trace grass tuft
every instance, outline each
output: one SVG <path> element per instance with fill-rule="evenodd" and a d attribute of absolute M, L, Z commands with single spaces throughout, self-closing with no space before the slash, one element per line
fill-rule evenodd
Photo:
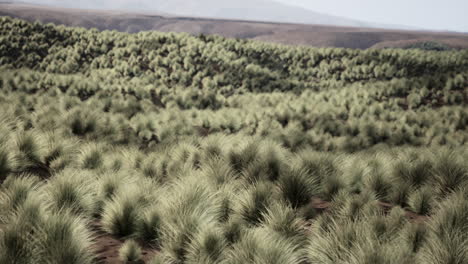
<path fill-rule="evenodd" d="M 142 216 L 139 227 L 138 232 L 138 236 L 145 241 L 156 246 L 160 245 L 161 230 L 163 221 L 161 214 L 156 208 L 149 208 L 151 209 L 146 209 Z"/>
<path fill-rule="evenodd" d="M 460 188 L 468 188 L 468 167 L 465 162 L 458 153 L 449 150 L 445 150 L 438 154 L 436 159 L 436 163 L 434 167 L 434 174 L 433 183 L 435 187 L 442 195 L 446 195 L 450 193 L 455 191 Z"/>
<path fill-rule="evenodd" d="M 300 245 L 304 244 L 306 241 L 307 235 L 306 233 L 305 222 L 298 217 L 296 211 L 291 207 L 282 203 L 277 202 L 271 205 L 264 214 L 264 226 L 273 231 L 276 232 L 285 238 L 295 241 L 295 244 Z"/>
<path fill-rule="evenodd" d="M 438 204 L 434 213 L 431 219 L 428 223 L 428 233 L 424 242 L 420 250 L 418 251 L 417 258 L 420 263 L 426 263 L 430 264 L 441 263 L 465 263 L 468 258 L 468 209 L 468 202 L 464 190 L 452 194 Z"/>
<path fill-rule="evenodd" d="M 289 263 L 301 263 L 305 260 L 302 253 L 294 242 L 266 229 L 260 228 L 255 228 L 248 231 L 242 236 L 241 240 L 234 244 L 227 254 L 228 254 L 228 259 L 221 263 L 268 263 L 272 264 Z"/>
<path fill-rule="evenodd" d="M 129 237 L 137 235 L 139 225 L 140 227 L 142 205 L 138 202 L 141 198 L 139 192 L 134 188 L 130 187 L 115 194 L 112 199 L 105 202 L 103 206 L 101 217 L 101 222 L 104 230 L 110 234 L 120 237 Z"/>
<path fill-rule="evenodd" d="M 133 263 L 136 264 L 140 264 L 144 263 L 142 257 L 142 252 L 141 248 L 136 241 L 129 239 L 131 240 L 126 240 L 119 250 L 119 259 L 125 264 L 129 264 Z"/>
<path fill-rule="evenodd" d="M 316 178 L 310 177 L 306 170 L 294 167 L 284 171 L 279 178 L 278 184 L 282 194 L 283 198 L 290 203 L 292 207 L 297 208 L 306 205 L 310 201 L 312 197 L 317 196 L 320 192 L 320 186 L 318 181 Z"/>
<path fill-rule="evenodd" d="M 434 206 L 436 198 L 434 192 L 430 187 L 426 186 L 419 189 L 412 193 L 409 197 L 408 204 L 410 209 L 414 212 L 421 215 L 426 215 L 430 214 L 431 211 Z"/>
<path fill-rule="evenodd" d="M 87 147 L 83 149 L 80 156 L 81 164 L 82 168 L 84 169 L 93 170 L 101 168 L 104 164 L 103 152 L 98 145 L 88 145 Z"/>
<path fill-rule="evenodd" d="M 275 186 L 271 183 L 267 182 L 258 182 L 245 190 L 239 195 L 239 199 L 234 207 L 235 214 L 241 218 L 244 221 L 252 225 L 259 225 L 263 220 L 264 214 L 271 203 L 272 203 L 274 195 L 274 190 Z"/>
<path fill-rule="evenodd" d="M 220 263 L 225 257 L 225 252 L 227 249 L 227 243 L 223 233 L 217 228 L 211 228 L 207 229 L 203 229 L 195 236 L 191 242 L 188 250 L 186 263 L 207 263 L 205 264 L 214 263 Z"/>
<path fill-rule="evenodd" d="M 65 170 L 54 176 L 48 183 L 45 189 L 46 197 L 50 208 L 55 211 L 69 210 L 77 214 L 82 214 L 86 216 L 92 216 L 96 210 L 96 199 L 95 195 L 96 193 L 93 185 L 91 184 L 94 179 L 94 177 L 83 171 L 82 172 L 69 170 Z"/>

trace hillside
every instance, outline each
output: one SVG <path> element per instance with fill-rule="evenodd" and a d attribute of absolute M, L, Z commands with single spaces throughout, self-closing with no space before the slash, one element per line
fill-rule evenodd
<path fill-rule="evenodd" d="M 353 20 L 319 13 L 299 7 L 287 5 L 273 0 L 239 0 L 235 1 L 223 0 L 141 0 L 137 1 L 129 0 L 124 0 L 114 1 L 108 0 L 94 1 L 86 0 L 82 1 L 60 0 L 29 0 L 28 3 L 46 4 L 52 6 L 92 9 L 101 9 L 105 10 L 114 9 L 137 11 L 163 12 L 180 16 L 199 17 L 208 17 L 212 18 L 242 20 L 293 23 L 316 24 L 352 26 L 374 26 L 370 23 Z"/>
<path fill-rule="evenodd" d="M 468 50 L 433 51 L 393 49 L 369 50 L 299 47 L 206 35 L 194 36 L 184 33 L 141 32 L 137 34 L 66 27 L 1 17 L 0 24 L 0 264 L 58 263 L 81 264 L 114 263 L 186 263 L 229 264 L 262 263 L 276 264 L 353 263 L 423 264 L 464 263 L 468 255 L 468 147 Z"/>
<path fill-rule="evenodd" d="M 112 29 L 125 32 L 136 32 L 152 30 L 167 32 L 185 32 L 197 35 L 201 33 L 206 34 L 218 34 L 226 37 L 245 38 L 278 43 L 298 45 L 309 45 L 319 47 L 340 47 L 364 49 L 374 47 L 396 47 L 420 41 L 434 41 L 448 45 L 454 48 L 468 48 L 468 34 L 386 30 L 366 28 L 336 27 L 312 25 L 270 23 L 262 23 L 250 21 L 210 19 L 205 18 L 181 17 L 160 13 L 131 13 L 120 11 L 108 11 L 69 9 L 19 4 L 0 4 L 0 15 L 9 16 L 34 21 L 49 22 L 71 26 L 78 26 L 88 28 L 97 28 L 101 30 Z"/>

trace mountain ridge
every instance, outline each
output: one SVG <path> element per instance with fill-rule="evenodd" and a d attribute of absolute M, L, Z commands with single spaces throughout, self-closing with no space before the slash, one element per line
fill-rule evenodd
<path fill-rule="evenodd" d="M 365 49 L 375 47 L 379 48 L 396 46 L 401 47 L 408 43 L 413 44 L 419 41 L 433 41 L 448 45 L 454 48 L 468 48 L 468 34 L 443 32 L 396 30 L 356 27 L 296 24 L 288 23 L 250 21 L 239 19 L 223 19 L 180 16 L 158 12 L 148 11 L 104 10 L 93 10 L 52 7 L 41 5 L 10 3 L 0 3 L 0 16 L 9 16 L 26 20 L 88 28 L 96 28 L 100 30 L 115 30 L 133 33 L 142 31 L 185 32 L 191 34 L 217 34 L 225 37 L 249 39 L 293 45 L 306 45 L 320 47 L 339 47 Z"/>
<path fill-rule="evenodd" d="M 274 0 L 239 0 L 235 2 L 223 0 L 151 0 L 141 0 L 137 1 L 121 0 L 106 0 L 96 1 L 86 0 L 82 1 L 32 0 L 27 1 L 9 1 L 13 3 L 21 3 L 44 4 L 51 6 L 91 9 L 123 9 L 131 11 L 152 11 L 191 17 L 209 17 L 221 19 L 237 19 L 257 21 L 271 22 L 311 24 L 363 27 L 382 28 L 414 29 L 406 26 L 387 25 L 363 21 L 354 19 L 331 15 L 292 5 L 288 5 Z"/>

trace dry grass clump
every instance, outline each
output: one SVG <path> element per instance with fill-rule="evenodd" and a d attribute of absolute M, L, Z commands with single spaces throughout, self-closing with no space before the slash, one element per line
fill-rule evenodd
<path fill-rule="evenodd" d="M 128 264 L 133 263 L 135 264 L 140 263 L 144 263 L 142 259 L 142 254 L 141 249 L 137 242 L 133 240 L 126 240 L 119 250 L 119 258 L 123 263 Z"/>
<path fill-rule="evenodd" d="M 102 208 L 101 221 L 103 229 L 110 234 L 120 237 L 129 237 L 134 236 L 138 233 L 138 229 L 140 225 L 141 217 L 141 213 L 143 206 L 140 202 L 142 198 L 140 193 L 133 185 L 129 188 L 124 189 L 117 193 L 109 200 L 105 202 Z"/>

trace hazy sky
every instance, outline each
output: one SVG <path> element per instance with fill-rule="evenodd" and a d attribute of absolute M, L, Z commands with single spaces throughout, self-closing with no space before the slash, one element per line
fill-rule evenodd
<path fill-rule="evenodd" d="M 379 23 L 390 24 L 405 25 L 429 29 L 446 30 L 451 30 L 468 32 L 468 0 L 277 0 L 275 1 L 301 6 L 314 11 L 366 21 Z"/>
<path fill-rule="evenodd" d="M 447 30 L 468 32 L 468 0 L 261 0 L 252 2 L 275 1 L 290 5 L 300 6 L 316 12 L 379 24 L 410 26 L 416 28 L 438 30 Z M 70 5 L 82 7 L 102 7 L 137 8 L 144 5 L 135 4 L 135 2 L 146 3 L 154 3 L 156 10 L 158 3 L 166 1 L 171 3 L 171 0 L 19 0 L 19 1 L 65 5 Z M 236 0 L 203 0 L 205 4 L 214 1 L 218 8 L 236 2 Z M 172 0 L 177 3 L 182 3 L 186 1 L 186 7 L 196 4 L 198 0 Z M 249 0 L 238 0 L 237 4 L 248 9 Z M 177 13 L 177 7 L 172 10 L 162 10 L 171 13 Z"/>

